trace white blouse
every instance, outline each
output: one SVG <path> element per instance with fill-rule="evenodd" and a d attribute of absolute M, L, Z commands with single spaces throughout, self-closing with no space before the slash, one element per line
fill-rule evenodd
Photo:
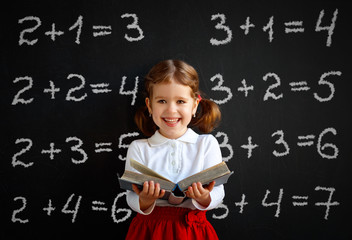
<path fill-rule="evenodd" d="M 127 153 L 125 169 L 139 172 L 130 166 L 130 159 L 133 159 L 152 169 L 168 179 L 176 183 L 185 178 L 221 162 L 222 158 L 220 147 L 215 137 L 209 134 L 199 135 L 189 128 L 184 135 L 177 139 L 169 139 L 163 136 L 157 131 L 151 138 L 135 140 L 129 146 Z M 199 204 L 193 199 L 187 199 L 182 203 L 178 205 L 170 205 L 167 200 L 159 199 L 146 211 L 142 212 L 139 205 L 139 197 L 134 191 L 127 191 L 127 204 L 135 211 L 145 215 L 151 213 L 155 206 L 166 206 L 181 207 L 193 209 L 208 210 L 213 209 L 221 203 L 225 195 L 223 185 L 218 185 L 210 192 L 211 202 L 207 208 L 205 208 Z"/>

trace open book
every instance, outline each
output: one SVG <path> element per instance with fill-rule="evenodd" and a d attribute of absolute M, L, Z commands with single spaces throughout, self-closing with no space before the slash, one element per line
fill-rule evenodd
<path fill-rule="evenodd" d="M 160 184 L 160 188 L 165 190 L 166 192 L 164 199 L 168 199 L 170 204 L 180 204 L 185 197 L 185 193 L 189 187 L 195 182 L 201 182 L 204 186 L 215 180 L 215 186 L 227 183 L 228 178 L 233 174 L 228 168 L 224 161 L 220 163 L 188 177 L 176 183 L 162 176 L 153 170 L 135 160 L 131 159 L 130 162 L 131 166 L 141 173 L 125 170 L 122 176 L 118 177 L 120 188 L 128 190 L 132 190 L 132 184 L 136 184 L 138 187 L 142 188 L 144 181 L 153 181 Z"/>

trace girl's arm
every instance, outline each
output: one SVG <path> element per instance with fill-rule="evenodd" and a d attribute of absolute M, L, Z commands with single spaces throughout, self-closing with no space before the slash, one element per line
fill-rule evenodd
<path fill-rule="evenodd" d="M 127 191 L 126 199 L 129 206 L 135 211 L 142 214 L 150 214 L 154 207 L 156 199 L 164 197 L 165 190 L 160 189 L 160 185 L 152 181 L 143 183 L 143 189 L 141 190 L 135 185 L 133 185 L 133 191 Z M 130 163 L 130 159 L 133 159 L 139 162 L 144 163 L 144 159 L 141 157 L 142 155 L 140 150 L 138 146 L 138 141 L 133 141 L 130 145 L 128 149 L 126 159 L 125 170 L 134 171 L 138 171 L 132 168 Z"/>
<path fill-rule="evenodd" d="M 192 185 L 193 194 L 195 191 L 195 195 L 192 198 L 193 205 L 198 209 L 203 210 L 209 210 L 214 208 L 218 206 L 222 202 L 225 195 L 224 186 L 222 185 L 217 186 L 211 185 L 215 183 L 213 183 L 208 185 L 207 187 L 202 187 L 200 183 L 198 188 L 197 183 Z M 201 147 L 202 151 L 204 151 L 204 169 L 214 166 L 222 161 L 222 156 L 219 144 L 215 137 L 211 135 L 202 136 L 206 137 Z"/>

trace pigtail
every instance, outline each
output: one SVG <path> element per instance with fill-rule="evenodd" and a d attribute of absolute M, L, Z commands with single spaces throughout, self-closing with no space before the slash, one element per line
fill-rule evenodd
<path fill-rule="evenodd" d="M 202 98 L 199 103 L 198 110 L 195 117 L 192 118 L 191 125 L 193 127 L 197 127 L 201 132 L 205 133 L 209 133 L 214 130 L 214 128 L 218 126 L 221 120 L 221 112 L 219 107 L 216 103 L 211 100 Z"/>
<path fill-rule="evenodd" d="M 141 107 L 136 111 L 134 118 L 134 120 L 137 126 L 146 137 L 149 137 L 153 135 L 157 129 L 157 127 L 153 121 L 152 117 L 149 116 L 148 108 L 145 106 Z"/>

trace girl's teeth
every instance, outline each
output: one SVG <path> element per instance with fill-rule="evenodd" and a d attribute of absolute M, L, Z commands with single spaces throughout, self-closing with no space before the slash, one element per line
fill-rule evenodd
<path fill-rule="evenodd" d="M 177 119 L 166 119 L 165 117 L 165 121 L 175 123 L 179 120 Z"/>

